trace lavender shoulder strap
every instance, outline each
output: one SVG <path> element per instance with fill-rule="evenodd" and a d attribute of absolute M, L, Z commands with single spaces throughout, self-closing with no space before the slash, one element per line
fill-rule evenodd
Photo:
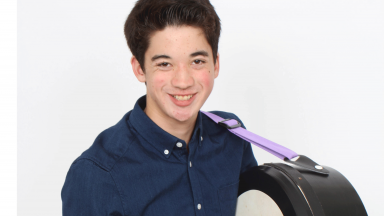
<path fill-rule="evenodd" d="M 232 133 L 236 135 L 244 140 L 249 142 L 265 150 L 281 159 L 291 159 L 299 155 L 291 150 L 285 147 L 266 139 L 251 132 L 241 127 L 240 128 L 241 124 L 234 119 L 224 119 L 214 114 L 208 112 L 200 111 L 203 113 L 215 122 L 227 128 Z"/>

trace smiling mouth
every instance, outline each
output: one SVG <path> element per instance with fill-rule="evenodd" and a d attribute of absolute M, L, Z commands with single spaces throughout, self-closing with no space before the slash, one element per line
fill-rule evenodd
<path fill-rule="evenodd" d="M 176 100 L 180 101 L 184 101 L 188 100 L 193 97 L 194 94 L 190 94 L 192 95 L 172 95 Z"/>

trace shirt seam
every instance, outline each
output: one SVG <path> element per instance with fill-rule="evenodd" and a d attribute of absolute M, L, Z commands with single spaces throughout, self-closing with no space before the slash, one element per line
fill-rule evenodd
<path fill-rule="evenodd" d="M 110 176 L 115 186 L 116 187 L 119 194 L 119 196 L 122 206 L 123 214 L 126 215 L 125 213 L 124 204 L 123 206 L 123 201 L 122 197 L 121 192 L 114 179 L 110 171 L 105 169 L 102 166 L 98 165 L 100 164 L 89 158 L 83 157 L 82 157 L 83 158 L 79 158 L 74 162 L 76 163 L 81 160 L 87 160 L 91 162 L 92 162 L 92 164 L 104 171 L 108 173 Z"/>
<path fill-rule="evenodd" d="M 124 207 L 124 202 L 121 189 L 120 188 L 117 184 L 111 173 L 112 172 L 108 172 L 110 175 L 118 191 L 122 207 L 123 211 L 123 214 L 126 215 Z"/>
<path fill-rule="evenodd" d="M 106 171 L 109 172 L 113 169 L 116 163 L 125 155 L 129 148 L 132 143 L 138 139 L 136 135 L 135 138 L 130 141 L 127 145 L 126 150 L 117 158 L 113 160 L 114 162 L 109 165 L 105 165 L 101 163 L 98 159 L 90 155 L 84 155 L 80 156 L 77 160 L 84 159 L 88 159 L 95 163 L 101 168 Z M 126 133 L 125 135 L 127 135 Z"/>
<path fill-rule="evenodd" d="M 114 161 L 112 165 L 108 166 L 108 167 L 104 165 L 98 160 L 94 157 L 90 156 L 83 156 L 78 160 L 83 159 L 88 159 L 95 163 L 96 164 L 102 169 L 108 172 L 110 172 L 114 167 L 117 162 L 125 155 L 128 150 L 130 145 L 135 141 L 137 140 L 137 137 L 135 137 L 132 141 L 127 144 L 127 147 L 125 151 L 118 158 L 114 159 Z"/>
<path fill-rule="evenodd" d="M 125 151 L 123 152 L 119 158 L 115 159 L 114 163 L 111 165 L 110 170 L 113 170 L 114 167 L 121 158 L 126 154 L 129 149 L 131 144 L 135 141 L 138 140 L 137 136 L 135 136 L 135 138 L 131 140 L 132 141 L 128 143 Z"/>
<path fill-rule="evenodd" d="M 89 157 L 82 156 L 75 160 L 76 161 L 72 164 L 75 164 L 81 160 L 87 160 L 91 162 L 92 162 L 92 164 L 106 172 L 108 172 L 110 171 L 106 169 L 106 168 L 96 161 Z"/>

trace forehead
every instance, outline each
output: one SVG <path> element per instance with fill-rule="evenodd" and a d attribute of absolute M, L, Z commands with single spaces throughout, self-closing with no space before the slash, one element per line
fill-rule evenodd
<path fill-rule="evenodd" d="M 149 46 L 147 50 L 146 55 L 160 54 L 173 54 L 177 55 L 184 54 L 189 54 L 198 50 L 204 50 L 211 54 L 212 52 L 211 48 L 209 44 L 206 39 L 202 29 L 196 27 L 188 26 L 167 26 L 166 28 L 160 31 L 157 31 L 152 34 L 149 40 Z"/>

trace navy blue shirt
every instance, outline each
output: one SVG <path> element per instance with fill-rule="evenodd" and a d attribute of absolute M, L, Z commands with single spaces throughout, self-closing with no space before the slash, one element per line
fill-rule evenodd
<path fill-rule="evenodd" d="M 199 111 L 191 139 L 189 143 L 189 153 L 186 149 L 186 142 L 168 133 L 155 124 L 143 111 L 146 105 L 145 95 L 136 102 L 133 110 L 129 111 L 118 123 L 99 134 L 92 146 L 73 162 L 69 170 L 61 193 L 63 212 L 63 216 L 97 216 L 101 215 L 110 216 L 143 216 L 147 215 L 166 216 L 180 215 L 187 216 L 214 216 L 218 215 L 227 216 L 235 214 L 239 179 L 239 174 L 250 168 L 257 165 L 250 144 L 231 133 L 225 128 L 218 125 Z M 211 112 L 226 119 L 231 118 L 240 121 L 235 114 L 217 111 Z"/>

